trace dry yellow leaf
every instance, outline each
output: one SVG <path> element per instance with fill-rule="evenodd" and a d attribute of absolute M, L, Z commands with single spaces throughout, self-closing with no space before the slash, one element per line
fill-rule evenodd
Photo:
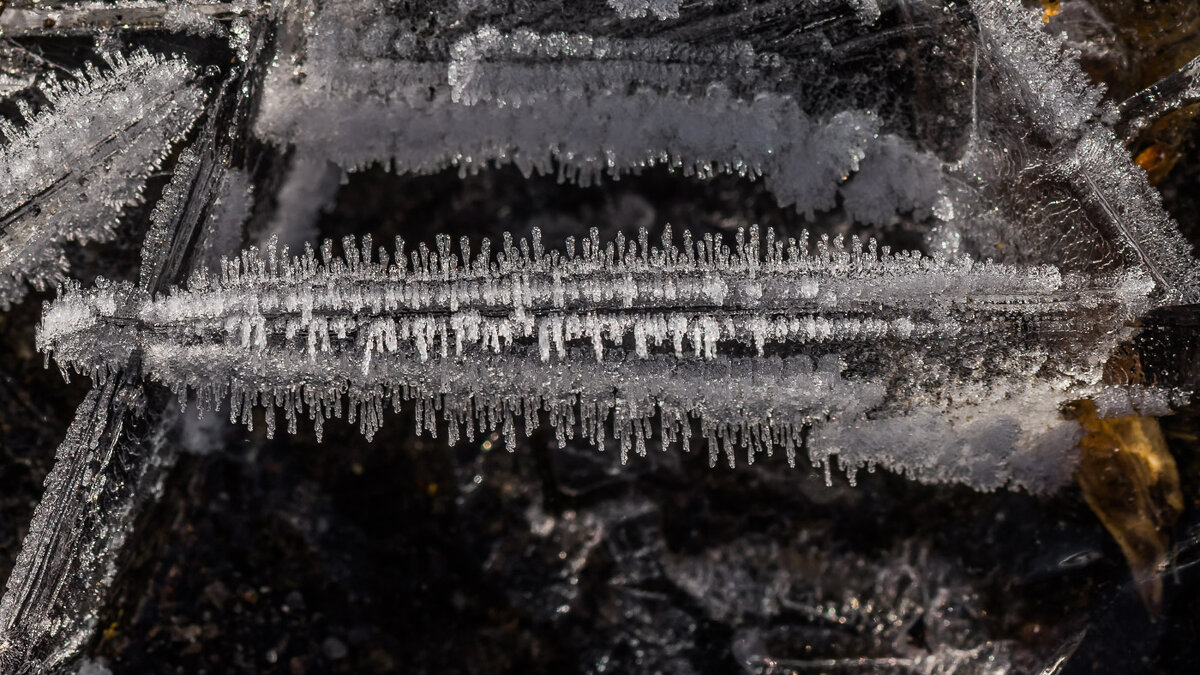
<path fill-rule="evenodd" d="M 1061 11 L 1061 1 L 1057 0 L 1042 0 L 1042 7 L 1043 11 L 1042 16 L 1043 23 L 1049 23 L 1052 18 L 1059 15 Z"/>
<path fill-rule="evenodd" d="M 1139 595 L 1149 611 L 1156 614 L 1161 606 L 1163 590 L 1162 575 L 1167 566 L 1167 553 L 1173 527 L 1183 508 L 1183 501 L 1176 464 L 1168 449 L 1157 419 L 1152 417 L 1132 416 L 1101 419 L 1092 400 L 1075 403 L 1074 411 L 1085 432 L 1080 444 L 1081 456 L 1077 477 L 1086 501 L 1121 547 L 1133 574 Z"/>

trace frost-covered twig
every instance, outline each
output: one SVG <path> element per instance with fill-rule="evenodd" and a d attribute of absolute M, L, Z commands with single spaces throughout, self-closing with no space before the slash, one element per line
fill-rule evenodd
<path fill-rule="evenodd" d="M 491 164 L 513 164 L 526 173 L 550 174 L 584 185 L 659 165 L 702 178 L 724 173 L 763 179 L 781 203 L 810 215 L 837 207 L 840 199 L 862 219 L 883 225 L 907 210 L 926 218 L 941 193 L 941 161 L 908 140 L 883 130 L 877 114 L 859 107 L 833 107 L 820 101 L 819 86 L 831 86 L 815 73 L 791 74 L 788 61 L 740 42 L 702 46 L 660 38 L 619 38 L 484 26 L 441 47 L 384 20 L 347 40 L 329 26 L 353 25 L 360 20 L 358 9 L 337 1 L 321 3 L 315 23 L 327 28 L 307 33 L 304 52 L 273 66 L 256 132 L 274 142 L 293 146 L 304 156 L 323 157 L 351 170 L 379 162 L 401 173 L 430 173 L 452 166 L 473 172 Z M 913 168 L 906 181 L 892 181 L 879 190 L 861 184 L 888 174 L 901 154 Z M 807 99 L 782 89 L 800 79 L 817 89 Z M 886 168 L 873 174 L 866 170 L 879 157 Z"/>
<path fill-rule="evenodd" d="M 252 0 L 229 2 L 181 1 L 123 0 L 119 2 L 69 2 L 43 3 L 39 6 L 23 8 L 11 7 L 0 12 L 0 35 L 12 37 L 79 35 L 91 35 L 100 30 L 120 29 L 151 29 L 182 30 L 190 32 L 209 32 L 217 19 L 245 15 L 256 3 Z"/>
<path fill-rule="evenodd" d="M 118 570 L 117 557 L 123 545 L 133 513 L 164 476 L 163 469 L 171 464 L 172 449 L 163 436 L 163 427 L 145 418 L 140 386 L 124 377 L 115 377 L 91 391 L 76 411 L 76 416 L 56 454 L 54 467 L 47 477 L 43 497 L 36 510 L 0 604 L 0 671 L 7 673 L 48 673 L 71 657 L 92 634 L 109 587 Z"/>
<path fill-rule="evenodd" d="M 248 422 L 253 404 L 283 407 L 291 432 L 305 412 L 320 428 L 324 418 L 341 414 L 344 394 L 368 438 L 379 427 L 385 401 L 417 400 L 418 427 L 437 432 L 436 411 L 441 409 L 453 439 L 502 427 L 512 443 L 515 418 L 524 417 L 527 432 L 538 424 L 538 410 L 546 410 L 562 441 L 574 434 L 577 420 L 592 443 L 603 442 L 609 417 L 623 452 L 643 448 L 655 417 L 664 443 L 688 436 L 695 417 L 715 459 L 723 447 L 731 462 L 734 446 L 747 446 L 751 454 L 780 445 L 792 455 L 805 428 L 822 422 L 854 428 L 866 413 L 890 417 L 968 409 L 981 416 L 1008 398 L 1044 398 L 1043 406 L 1097 384 L 1100 364 L 1122 333 L 1122 322 L 1142 310 L 1149 285 L 1135 276 L 1063 276 L 1055 270 L 935 259 L 822 240 L 810 251 L 804 238 L 786 240 L 754 231 L 731 248 L 712 236 L 652 247 L 644 230 L 636 241 L 568 240 L 565 251 L 545 251 L 536 231 L 532 241 L 510 239 L 493 255 L 488 243 L 473 257 L 465 240 L 457 252 L 443 236 L 435 249 L 397 247 L 399 265 L 383 250 L 376 262 L 370 238 L 346 242 L 346 258 L 335 258 L 330 244 L 296 258 L 271 250 L 265 257 L 252 250 L 225 265 L 220 276 L 194 275 L 189 288 L 153 298 L 127 284 L 103 284 L 87 291 L 71 288 L 48 309 L 38 332 L 38 344 L 61 364 L 101 380 L 131 361 L 204 410 L 231 399 L 231 416 Z M 937 448 L 895 464 L 923 480 L 972 479 L 977 470 L 938 473 Z M 989 464 L 1018 445 L 1018 428 L 968 464 Z M 989 486 L 1034 482 L 1002 473 L 974 483 Z M 852 464 L 889 462 L 897 453 L 875 457 L 846 449 Z M 841 433 L 829 435 L 831 447 L 847 440 Z"/>
<path fill-rule="evenodd" d="M 30 117 L 21 129 L 5 124 L 0 131 L 9 141 L 0 151 L 4 173 L 0 181 L 0 308 L 23 297 L 26 282 L 40 288 L 62 280 L 67 266 L 62 247 L 68 242 L 82 243 L 107 239 L 123 208 L 140 200 L 145 182 L 200 113 L 204 96 L 194 81 L 194 70 L 182 60 L 157 57 L 142 51 L 129 56 L 111 55 L 106 71 L 89 67 L 76 81 L 51 84 L 45 93 L 53 109 Z"/>

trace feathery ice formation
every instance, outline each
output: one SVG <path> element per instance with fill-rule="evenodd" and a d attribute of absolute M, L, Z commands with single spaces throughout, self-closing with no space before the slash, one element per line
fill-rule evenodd
<path fill-rule="evenodd" d="M 40 288 L 63 280 L 67 265 L 62 248 L 69 241 L 81 244 L 109 238 L 123 207 L 138 202 L 147 179 L 160 165 L 173 145 L 191 126 L 201 110 L 204 96 L 194 82 L 194 70 L 182 60 L 162 58 L 138 51 L 131 56 L 111 55 L 104 71 L 90 66 L 73 81 L 52 82 L 44 91 L 52 110 L 27 116 L 28 121 L 21 130 L 5 123 L 0 130 L 8 142 L 0 151 L 0 165 L 6 169 L 0 180 L 0 309 L 22 298 L 26 282 Z"/>
<path fill-rule="evenodd" d="M 822 89 L 837 85 L 820 57 L 790 60 L 742 41 L 722 43 L 675 40 L 656 35 L 620 37 L 557 29 L 501 11 L 494 26 L 464 17 L 429 42 L 410 17 L 396 18 L 381 3 L 329 0 L 316 5 L 317 19 L 305 26 L 304 57 L 271 66 L 255 133 L 269 142 L 294 147 L 300 154 L 324 158 L 350 171 L 379 162 L 401 173 L 432 173 L 454 165 L 469 173 L 490 165 L 512 164 L 526 174 L 547 174 L 584 185 L 662 165 L 701 178 L 723 173 L 763 179 L 780 203 L 811 215 L 846 201 L 858 216 L 886 225 L 899 211 L 929 214 L 942 195 L 941 161 L 885 127 L 888 121 L 865 106 Z M 869 170 L 877 164 L 894 167 L 898 161 L 911 168 L 898 179 L 888 169 Z M 818 3 L 796 10 L 819 15 Z M 611 16 L 602 10 L 594 20 L 611 23 Z M 312 26 L 339 26 L 343 30 L 312 30 Z M 856 25 L 853 31 L 869 34 L 872 29 Z M 354 78 L 345 77 L 348 64 L 353 64 Z"/>
<path fill-rule="evenodd" d="M 972 0 L 969 4 L 979 23 L 979 51 L 989 65 L 980 67 L 976 86 L 977 126 L 962 164 L 963 176 L 994 176 L 972 197 L 964 194 L 954 199 L 967 230 L 1001 239 L 1023 259 L 1050 261 L 1065 268 L 1089 271 L 1141 268 L 1155 283 L 1155 304 L 1191 303 L 1200 300 L 1200 269 L 1191 246 L 1162 206 L 1161 197 L 1132 159 L 1114 129 L 1119 110 L 1103 98 L 1103 88 L 1093 84 L 1079 65 L 1079 55 L 1064 37 L 1045 32 L 1037 15 L 1010 1 Z M 996 226 L 994 213 L 1002 214 L 1007 223 Z"/>
<path fill-rule="evenodd" d="M 636 240 L 567 239 L 564 250 L 546 250 L 536 229 L 530 241 L 507 236 L 495 253 L 486 239 L 475 256 L 465 238 L 455 251 L 448 236 L 410 251 L 398 240 L 394 259 L 381 247 L 376 258 L 370 237 L 344 241 L 344 257 L 335 256 L 331 242 L 293 258 L 285 251 L 248 251 L 213 277 L 198 273 L 186 289 L 151 298 L 129 284 L 102 283 L 87 291 L 71 286 L 47 310 L 38 332 L 38 347 L 67 367 L 99 379 L 131 362 L 204 410 L 231 400 L 231 417 L 250 422 L 253 404 L 283 407 L 290 432 L 305 412 L 320 431 L 324 418 L 343 415 L 343 395 L 350 397 L 349 415 L 369 438 L 381 424 L 384 402 L 415 399 L 419 428 L 437 433 L 439 410 L 452 439 L 502 428 L 512 448 L 517 416 L 531 432 L 544 409 L 563 443 L 579 427 L 591 443 L 603 444 L 609 417 L 622 452 L 644 452 L 655 416 L 663 445 L 688 438 L 695 417 L 714 461 L 722 449 L 732 464 L 734 446 L 748 447 L 748 458 L 781 445 L 792 459 L 806 428 L 840 428 L 817 436 L 841 448 L 867 418 L 872 438 L 886 420 L 945 414 L 950 425 L 995 413 L 1007 420 L 1030 419 L 1029 404 L 1047 413 L 1046 425 L 1057 428 L 1057 402 L 1097 385 L 1102 362 L 1124 332 L 1123 322 L 1143 309 L 1152 284 L 1141 275 L 1066 276 L 1047 266 L 1025 268 L 963 259 L 934 259 L 854 242 L 784 238 L 754 228 L 730 247 L 713 235 L 673 242 L 669 229 L 656 247 L 643 229 Z M 978 474 L 1006 453 L 1019 453 L 1033 443 L 1020 425 L 1000 436 L 998 454 L 959 457 L 961 479 L 990 488 L 1010 482 L 1036 487 L 1038 477 Z M 906 469 L 922 480 L 946 480 L 945 467 L 921 468 L 936 448 Z M 891 455 L 870 456 L 856 448 L 857 464 L 888 464 Z M 813 457 L 836 454 L 810 445 Z"/>

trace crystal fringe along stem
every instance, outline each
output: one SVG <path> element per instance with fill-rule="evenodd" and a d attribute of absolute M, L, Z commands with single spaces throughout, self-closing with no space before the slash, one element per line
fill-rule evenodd
<path fill-rule="evenodd" d="M 537 229 L 529 240 L 506 236 L 496 252 L 486 238 L 475 255 L 465 237 L 456 252 L 448 236 L 410 251 L 398 239 L 393 256 L 380 246 L 376 257 L 371 237 L 344 240 L 344 256 L 334 256 L 332 241 L 295 257 L 270 245 L 264 255 L 254 248 L 223 264 L 220 275 L 194 274 L 188 288 L 152 297 L 130 284 L 104 282 L 87 291 L 71 284 L 47 310 L 37 333 L 38 346 L 62 365 L 102 381 L 136 356 L 147 374 L 206 411 L 230 399 L 232 419 L 251 423 L 251 406 L 282 407 L 291 433 L 306 411 L 320 436 L 324 419 L 343 414 L 343 397 L 349 397 L 348 415 L 370 439 L 381 423 L 384 401 L 415 400 L 417 428 L 437 434 L 439 410 L 452 441 L 500 429 L 512 448 L 518 416 L 530 433 L 546 410 L 562 444 L 579 430 L 590 442 L 603 446 L 609 419 L 623 457 L 632 449 L 643 455 L 656 416 L 662 444 L 687 441 L 695 417 L 714 461 L 723 450 L 732 465 L 734 446 L 745 446 L 748 459 L 782 445 L 791 461 L 806 427 L 826 429 L 818 437 L 842 448 L 856 428 L 869 447 L 881 421 L 937 414 L 963 417 L 959 430 L 979 427 L 971 416 L 1003 420 L 1002 430 L 983 434 L 992 447 L 958 468 L 928 464 L 937 447 L 917 461 L 884 451 L 859 457 L 851 466 L 892 463 L 923 480 L 965 480 L 983 488 L 1013 482 L 1034 486 L 1037 478 L 985 471 L 995 460 L 1035 448 L 1045 429 L 1018 423 L 1020 404 L 1047 412 L 1063 398 L 1098 389 L 1100 366 L 1123 333 L 1123 322 L 1144 309 L 1152 284 L 1139 272 L 1105 275 L 1062 274 L 1054 268 L 932 258 L 868 243 L 784 238 L 753 228 L 730 247 L 713 234 L 674 242 L 669 228 L 655 247 L 644 229 L 635 240 L 568 237 L 563 250 L 546 250 Z M 837 451 L 809 446 L 814 460 Z M 268 434 L 274 433 L 274 413 L 267 415 Z"/>

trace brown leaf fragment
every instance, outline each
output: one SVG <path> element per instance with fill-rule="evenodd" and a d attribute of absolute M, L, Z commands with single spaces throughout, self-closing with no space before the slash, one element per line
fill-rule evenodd
<path fill-rule="evenodd" d="M 1191 137 L 1197 117 L 1200 112 L 1200 105 L 1191 105 L 1168 113 L 1159 119 L 1141 135 L 1147 144 L 1136 156 L 1135 163 L 1146 172 L 1151 184 L 1156 185 L 1168 175 L 1181 157 L 1181 150 Z"/>
<path fill-rule="evenodd" d="M 1073 410 L 1085 432 L 1080 444 L 1081 456 L 1077 477 L 1087 503 L 1120 546 L 1131 569 L 1140 596 L 1149 613 L 1158 614 L 1161 607 L 1163 591 L 1162 575 L 1168 564 L 1167 552 L 1174 525 L 1184 506 L 1176 464 L 1168 449 L 1157 418 L 1133 415 L 1115 418 L 1099 418 L 1094 401 L 1084 400 L 1074 403 Z"/>
<path fill-rule="evenodd" d="M 1051 19 L 1059 15 L 1062 9 L 1062 4 L 1060 0 L 1042 0 L 1042 19 L 1043 23 L 1050 23 Z"/>
<path fill-rule="evenodd" d="M 1178 160 L 1179 155 L 1175 148 L 1161 142 L 1155 142 L 1147 147 L 1138 154 L 1135 161 L 1139 167 L 1146 171 L 1152 184 L 1157 184 L 1170 170 Z"/>

